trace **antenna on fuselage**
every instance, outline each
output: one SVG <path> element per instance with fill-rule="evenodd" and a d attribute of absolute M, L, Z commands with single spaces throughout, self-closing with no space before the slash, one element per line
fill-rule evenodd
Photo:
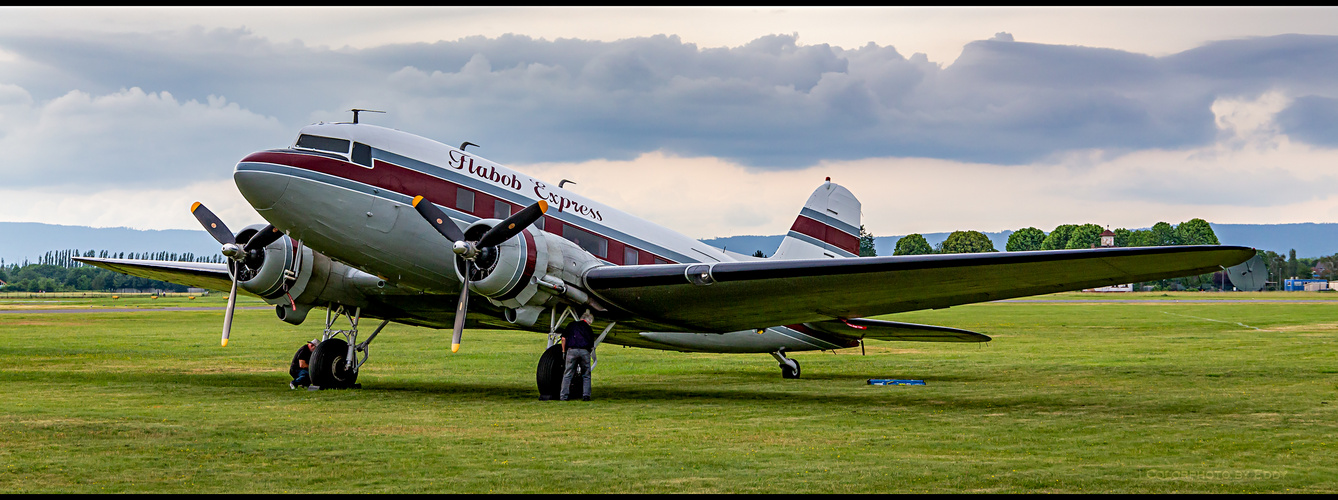
<path fill-rule="evenodd" d="M 467 146 L 473 146 L 480 147 L 477 144 L 470 142 L 467 141 L 462 143 L 458 149 L 462 151 L 464 151 Z"/>
<path fill-rule="evenodd" d="M 384 111 L 365 109 L 354 108 L 349 110 L 349 111 L 353 112 L 353 123 L 355 124 L 359 123 L 359 112 L 366 112 L 385 113 Z"/>
<path fill-rule="evenodd" d="M 559 183 L 559 188 L 561 188 L 567 183 L 577 184 L 575 183 L 577 182 L 566 179 L 562 179 Z"/>

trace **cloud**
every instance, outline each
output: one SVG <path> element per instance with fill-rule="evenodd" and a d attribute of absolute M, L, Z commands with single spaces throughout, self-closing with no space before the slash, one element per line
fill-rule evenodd
<path fill-rule="evenodd" d="M 1222 41 L 1161 58 L 1111 49 L 1010 41 L 1007 33 L 968 44 L 954 64 L 945 68 L 918 54 L 907 59 L 893 47 L 872 44 L 850 49 L 822 44 L 800 45 L 795 34 L 768 35 L 736 48 L 700 48 L 675 36 L 658 35 L 606 42 L 564 38 L 549 40 L 510 35 L 343 50 L 273 42 L 244 30 L 196 29 L 177 32 L 0 36 L 0 70 L 15 68 L 3 83 L 22 87 L 39 104 L 61 99 L 72 90 L 99 97 L 138 87 L 150 96 L 165 92 L 181 102 L 205 102 L 218 95 L 258 116 L 271 117 L 290 131 L 317 120 L 346 120 L 351 106 L 391 111 L 370 121 L 456 144 L 466 140 L 483 145 L 482 154 L 506 163 L 633 159 L 656 150 L 687 157 L 713 156 L 755 169 L 796 169 L 831 160 L 894 157 L 920 157 L 1018 166 L 1092 148 L 1117 153 L 1150 149 L 1191 149 L 1214 142 L 1217 131 L 1211 106 L 1221 98 L 1251 98 L 1270 91 L 1316 95 L 1338 83 L 1338 37 L 1292 35 Z"/>
<path fill-rule="evenodd" d="M 1278 114 L 1278 124 L 1285 133 L 1292 138 L 1312 144 L 1331 148 L 1338 147 L 1338 99 L 1315 95 L 1306 95 L 1295 99 L 1289 106 Z"/>
<path fill-rule="evenodd" d="M 9 188 L 32 186 L 62 187 L 76 192 L 111 187 L 161 187 L 228 178 L 235 162 L 252 151 L 283 144 L 295 133 L 272 119 L 247 111 L 221 98 L 211 96 L 204 102 L 180 101 L 167 92 L 147 93 L 137 87 L 99 96 L 75 90 L 48 102 L 34 102 L 24 89 L 9 85 L 0 87 L 0 149 L 6 152 L 6 161 L 0 164 L 0 174 Z"/>

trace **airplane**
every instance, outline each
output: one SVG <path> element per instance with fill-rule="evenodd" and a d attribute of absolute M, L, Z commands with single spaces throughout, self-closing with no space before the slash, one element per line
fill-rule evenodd
<path fill-rule="evenodd" d="M 227 346 L 238 292 L 256 296 L 274 306 L 278 319 L 297 326 L 315 308 L 325 309 L 325 327 L 310 361 L 312 384 L 324 388 L 354 387 L 372 342 L 389 322 L 452 330 L 451 351 L 459 351 L 464 329 L 483 328 L 548 333 L 548 342 L 536 368 L 536 382 L 544 399 L 558 394 L 563 366 L 556 333 L 565 321 L 591 309 L 601 330 L 596 342 L 642 348 L 691 352 L 771 354 L 786 379 L 800 378 L 801 366 L 786 353 L 863 347 L 865 340 L 937 342 L 988 342 L 990 336 L 956 328 L 872 319 L 880 315 L 1207 273 L 1246 261 L 1257 251 L 1240 246 L 1178 246 L 902 256 L 858 257 L 862 205 L 850 190 L 827 178 L 807 199 L 774 255 L 763 258 L 720 249 L 628 213 L 466 151 L 469 141 L 457 148 L 406 132 L 359 122 L 357 109 L 352 121 L 303 126 L 291 146 L 248 154 L 235 166 L 233 177 L 239 191 L 269 225 L 250 225 L 235 233 L 199 201 L 190 210 L 221 246 L 225 264 L 80 257 L 81 262 L 128 274 L 191 286 L 229 291 L 221 342 Z M 672 201 L 674 189 L 688 189 L 705 179 L 685 179 L 681 186 L 666 186 L 665 198 Z M 364 317 L 381 321 L 365 339 L 358 325 Z"/>

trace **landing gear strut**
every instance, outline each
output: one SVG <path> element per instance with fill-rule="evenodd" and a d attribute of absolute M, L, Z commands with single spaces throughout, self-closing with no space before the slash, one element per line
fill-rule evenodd
<path fill-rule="evenodd" d="M 351 312 L 342 305 L 332 305 L 327 308 L 326 326 L 319 343 L 311 355 L 310 368 L 312 387 L 321 389 L 340 388 L 360 388 L 356 381 L 361 366 L 366 362 L 369 355 L 368 347 L 370 343 L 388 323 L 388 319 L 383 321 L 365 341 L 357 343 L 358 325 L 362 308 L 356 308 Z M 335 323 L 341 315 L 346 317 L 350 323 L 350 329 L 335 329 Z"/>
<path fill-rule="evenodd" d="M 784 356 L 784 349 L 771 353 L 771 354 L 779 363 L 782 373 L 782 377 L 786 379 L 796 379 L 800 378 L 801 370 L 798 361 Z"/>

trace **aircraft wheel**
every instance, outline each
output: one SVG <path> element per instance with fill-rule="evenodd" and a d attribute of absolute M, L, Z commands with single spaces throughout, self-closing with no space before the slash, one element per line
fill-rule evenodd
<path fill-rule="evenodd" d="M 800 378 L 801 371 L 800 366 L 798 361 L 793 359 L 787 358 L 787 363 L 781 365 L 782 373 L 782 377 L 786 379 L 796 379 Z"/>
<path fill-rule="evenodd" d="M 321 388 L 344 387 L 354 386 L 357 376 L 357 372 L 346 368 L 345 364 L 348 349 L 348 345 L 343 339 L 333 338 L 319 343 L 313 352 L 309 365 L 312 384 Z"/>
<path fill-rule="evenodd" d="M 555 344 L 544 352 L 539 361 L 536 371 L 536 380 L 539 390 L 541 400 L 557 400 L 560 396 L 560 388 L 565 368 L 565 360 L 561 344 Z M 579 366 L 570 385 L 570 394 L 580 394 L 584 391 Z"/>
<path fill-rule="evenodd" d="M 536 379 L 540 395 L 542 400 L 558 399 L 564 368 L 564 362 L 561 344 L 554 344 L 542 354 L 537 366 Z"/>

